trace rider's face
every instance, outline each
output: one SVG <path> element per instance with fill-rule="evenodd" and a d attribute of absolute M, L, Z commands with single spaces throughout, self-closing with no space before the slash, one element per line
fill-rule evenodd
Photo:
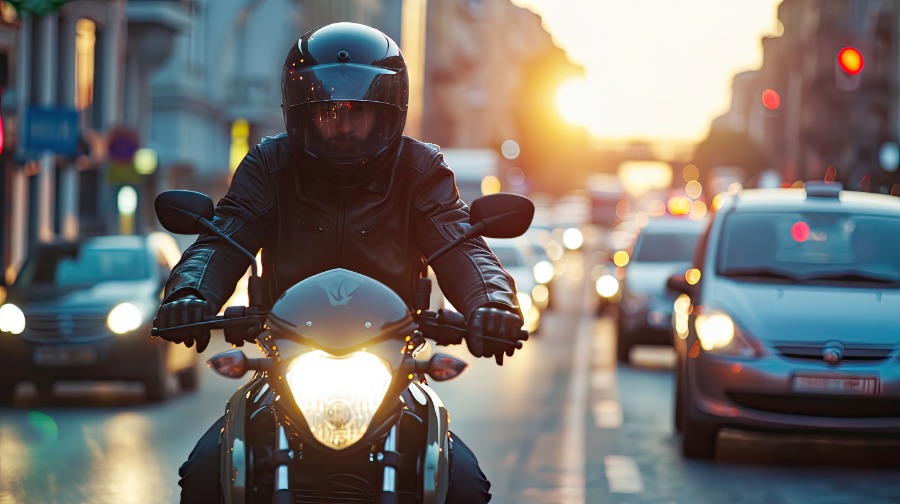
<path fill-rule="evenodd" d="M 337 101 L 339 102 L 327 102 L 315 104 L 314 111 L 314 123 L 323 139 L 337 148 L 349 148 L 360 143 L 364 142 L 375 126 L 376 115 L 372 107 L 363 102 Z"/>

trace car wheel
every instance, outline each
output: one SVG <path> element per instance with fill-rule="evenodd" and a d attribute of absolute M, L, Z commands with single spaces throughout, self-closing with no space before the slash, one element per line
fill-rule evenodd
<path fill-rule="evenodd" d="M 34 384 L 39 401 L 48 401 L 53 399 L 55 394 L 54 389 L 54 382 L 38 380 L 33 382 Z"/>
<path fill-rule="evenodd" d="M 149 363 L 147 374 L 144 380 L 145 395 L 148 402 L 161 402 L 168 398 L 169 393 L 168 380 L 169 375 L 166 364 L 166 351 L 160 348 L 154 355 Z"/>
<path fill-rule="evenodd" d="M 675 368 L 675 381 L 674 390 L 673 413 L 673 426 L 676 433 L 682 432 L 684 412 L 683 397 L 683 373 L 680 362 L 676 361 Z"/>
<path fill-rule="evenodd" d="M 15 390 L 16 382 L 3 380 L 5 381 L 0 381 L 0 407 L 9 407 L 13 406 L 14 401 L 15 397 Z"/>
<path fill-rule="evenodd" d="M 622 316 L 621 313 L 618 315 L 616 327 L 617 328 L 616 349 L 616 355 L 618 363 L 629 363 L 630 357 L 631 344 L 629 340 L 631 339 L 630 334 L 625 330 L 621 321 Z"/>
<path fill-rule="evenodd" d="M 689 416 L 688 394 L 685 389 L 687 384 L 683 382 L 681 389 L 681 451 L 686 458 L 702 460 L 710 460 L 714 458 L 718 431 L 718 427 L 713 424 L 694 420 Z"/>
<path fill-rule="evenodd" d="M 199 370 L 197 366 L 194 365 L 179 372 L 177 377 L 181 391 L 192 391 L 197 389 L 199 384 Z"/>

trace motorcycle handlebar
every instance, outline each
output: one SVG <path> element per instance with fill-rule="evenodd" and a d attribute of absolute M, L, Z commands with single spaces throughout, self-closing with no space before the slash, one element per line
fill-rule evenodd
<path fill-rule="evenodd" d="M 436 341 L 439 345 L 446 345 L 461 344 L 467 333 L 467 326 L 465 316 L 458 312 L 444 309 L 440 309 L 436 312 L 424 312 L 416 317 L 420 329 L 425 336 Z M 195 328 L 210 329 L 226 329 L 233 326 L 246 326 L 249 322 L 258 323 L 265 314 L 245 315 L 243 311 L 233 310 L 235 311 L 226 310 L 225 316 L 212 316 L 201 322 L 165 328 L 151 328 L 151 336 L 160 336 L 164 334 Z M 506 345 L 514 346 L 517 350 L 522 348 L 522 342 L 528 339 L 529 335 L 527 331 L 521 330 L 515 341 L 511 341 L 484 335 L 484 339 Z"/>
<path fill-rule="evenodd" d="M 425 336 L 436 341 L 440 345 L 461 344 L 467 332 L 467 326 L 465 316 L 458 312 L 444 309 L 440 309 L 436 312 L 424 312 L 418 318 L 420 329 Z M 528 339 L 529 335 L 527 331 L 521 330 L 517 339 L 513 341 L 487 336 L 483 339 L 507 345 L 514 346 L 517 350 L 522 348 L 522 342 Z"/>

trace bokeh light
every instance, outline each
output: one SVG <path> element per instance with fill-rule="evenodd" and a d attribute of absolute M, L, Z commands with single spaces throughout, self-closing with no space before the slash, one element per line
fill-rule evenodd
<path fill-rule="evenodd" d="M 509 139 L 502 142 L 501 147 L 501 154 L 507 159 L 513 160 L 517 158 L 520 154 L 520 146 L 515 140 Z"/>
<path fill-rule="evenodd" d="M 699 169 L 696 165 L 692 164 L 688 164 L 683 167 L 682 173 L 682 177 L 685 182 L 695 181 L 699 179 Z"/>
<path fill-rule="evenodd" d="M 685 278 L 689 285 L 696 285 L 699 281 L 701 277 L 701 271 L 696 268 L 692 268 L 687 270 L 685 274 Z"/>
<path fill-rule="evenodd" d="M 686 183 L 685 190 L 685 194 L 692 199 L 698 199 L 702 193 L 702 186 L 698 180 L 692 180 Z"/>

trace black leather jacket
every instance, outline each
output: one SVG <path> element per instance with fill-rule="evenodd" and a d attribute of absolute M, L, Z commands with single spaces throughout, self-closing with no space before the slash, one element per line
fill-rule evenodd
<path fill-rule="evenodd" d="M 228 193 L 216 206 L 214 223 L 234 240 L 252 252 L 262 249 L 262 274 L 266 306 L 270 306 L 279 295 L 300 280 L 338 266 L 375 278 L 398 293 L 413 308 L 415 283 L 425 258 L 468 228 L 468 207 L 460 200 L 453 175 L 436 146 L 403 137 L 394 163 L 363 187 L 340 190 L 304 176 L 291 152 L 286 134 L 266 138 L 250 150 L 235 173 Z M 465 315 L 484 305 L 506 307 L 518 313 L 515 283 L 481 238 L 467 241 L 436 260 L 432 266 L 445 296 Z M 249 266 L 249 260 L 215 235 L 203 234 L 187 249 L 166 284 L 166 302 L 195 292 L 219 309 L 234 291 L 235 285 Z"/>

